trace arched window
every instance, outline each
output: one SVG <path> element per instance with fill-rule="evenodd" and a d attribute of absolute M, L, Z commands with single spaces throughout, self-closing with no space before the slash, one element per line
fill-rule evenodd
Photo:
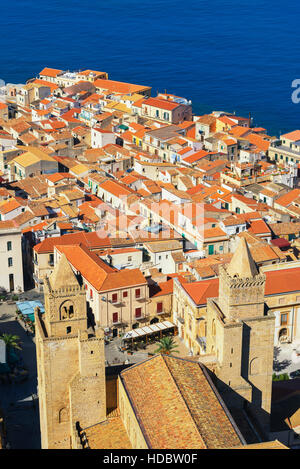
<path fill-rule="evenodd" d="M 63 320 L 70 319 L 74 317 L 74 307 L 73 303 L 69 300 L 67 300 L 61 304 L 60 309 L 60 320 Z"/>
<path fill-rule="evenodd" d="M 66 407 L 59 409 L 59 413 L 58 417 L 59 423 L 67 422 L 68 420 L 68 411 Z"/>
<path fill-rule="evenodd" d="M 259 374 L 260 370 L 259 371 L 260 365 L 260 361 L 258 357 L 254 358 L 250 361 L 250 375 L 254 375 Z"/>

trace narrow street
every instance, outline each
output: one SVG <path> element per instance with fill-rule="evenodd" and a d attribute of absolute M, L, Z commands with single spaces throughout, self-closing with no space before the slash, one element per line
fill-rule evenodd
<path fill-rule="evenodd" d="M 32 336 L 26 334 L 23 328 L 15 318 L 16 305 L 0 304 L 0 336 L 4 333 L 13 334 L 19 336 L 21 340 L 22 350 L 17 352 L 23 358 L 24 365 L 29 372 L 28 380 L 21 382 L 0 384 L 0 406 L 4 414 L 6 424 L 7 440 L 11 449 L 40 449 L 39 413 L 37 400 L 33 401 L 32 396 L 37 394 L 37 380 L 36 359 L 35 344 L 32 339 Z"/>

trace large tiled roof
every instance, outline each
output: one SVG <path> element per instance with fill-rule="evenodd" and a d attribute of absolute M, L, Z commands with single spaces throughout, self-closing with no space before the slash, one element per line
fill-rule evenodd
<path fill-rule="evenodd" d="M 109 238 L 103 238 L 99 236 L 97 232 L 88 232 L 90 233 L 82 232 L 72 234 L 67 234 L 59 237 L 55 237 L 47 238 L 43 241 L 35 246 L 34 249 L 37 253 L 42 253 L 53 252 L 54 246 L 59 245 L 67 245 L 82 244 L 92 249 L 111 247 L 111 242 Z"/>
<path fill-rule="evenodd" d="M 227 410 L 203 367 L 199 363 L 165 355 L 158 355 L 140 364 L 123 371 L 120 376 L 148 446 L 154 449 L 214 449 L 240 445 L 241 441 L 233 422 Z"/>
<path fill-rule="evenodd" d="M 118 270 L 109 266 L 93 252 L 89 251 L 87 247 L 83 245 L 66 245 L 64 246 L 58 246 L 57 249 L 66 255 L 67 259 L 74 268 L 79 271 L 84 279 L 98 291 L 107 291 L 147 284 L 146 280 L 142 273 L 139 269 L 128 269 Z"/>
<path fill-rule="evenodd" d="M 184 289 L 192 299 L 196 305 L 206 304 L 208 298 L 213 298 L 218 296 L 219 288 L 219 278 L 203 281 L 187 283 L 183 283 L 182 285 Z"/>
<path fill-rule="evenodd" d="M 300 267 L 290 268 L 264 272 L 266 276 L 265 292 L 265 296 L 282 294 L 292 292 L 296 292 L 300 291 Z M 219 288 L 219 278 L 214 278 L 195 282 L 187 283 L 181 282 L 183 288 L 197 305 L 205 304 L 208 298 L 214 298 L 218 296 Z"/>
<path fill-rule="evenodd" d="M 150 89 L 150 87 L 138 85 L 122 82 L 104 79 L 99 79 L 95 80 L 94 84 L 96 88 L 103 89 L 107 90 L 111 92 L 116 92 L 128 94 L 138 93 L 145 90 Z"/>

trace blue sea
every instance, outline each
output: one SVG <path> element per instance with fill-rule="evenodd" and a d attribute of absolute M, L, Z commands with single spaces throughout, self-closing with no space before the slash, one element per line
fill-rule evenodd
<path fill-rule="evenodd" d="M 108 72 L 111 79 L 153 86 L 153 96 L 156 91 L 165 91 L 192 99 L 194 113 L 205 113 L 214 110 L 224 110 L 246 116 L 251 112 L 255 125 L 265 127 L 273 135 L 299 128 L 300 104 L 293 104 L 291 97 L 293 80 L 300 79 L 300 1 L 218 0 L 145 0 L 59 0 L 14 0 L 1 2 L 0 53 L 0 78 L 6 82 L 21 83 L 34 76 L 45 66 L 64 69 L 94 69 Z"/>

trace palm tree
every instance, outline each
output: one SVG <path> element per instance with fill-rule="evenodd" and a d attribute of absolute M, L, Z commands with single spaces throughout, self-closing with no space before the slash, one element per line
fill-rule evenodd
<path fill-rule="evenodd" d="M 1 339 L 4 341 L 8 350 L 14 348 L 20 350 L 21 350 L 20 340 L 19 336 L 11 334 L 3 334 L 0 338 Z"/>
<path fill-rule="evenodd" d="M 174 341 L 172 337 L 164 337 L 159 341 L 158 346 L 154 353 L 161 353 L 169 355 L 173 353 L 174 352 L 179 353 L 179 351 L 175 349 L 179 348 L 178 347 Z"/>

